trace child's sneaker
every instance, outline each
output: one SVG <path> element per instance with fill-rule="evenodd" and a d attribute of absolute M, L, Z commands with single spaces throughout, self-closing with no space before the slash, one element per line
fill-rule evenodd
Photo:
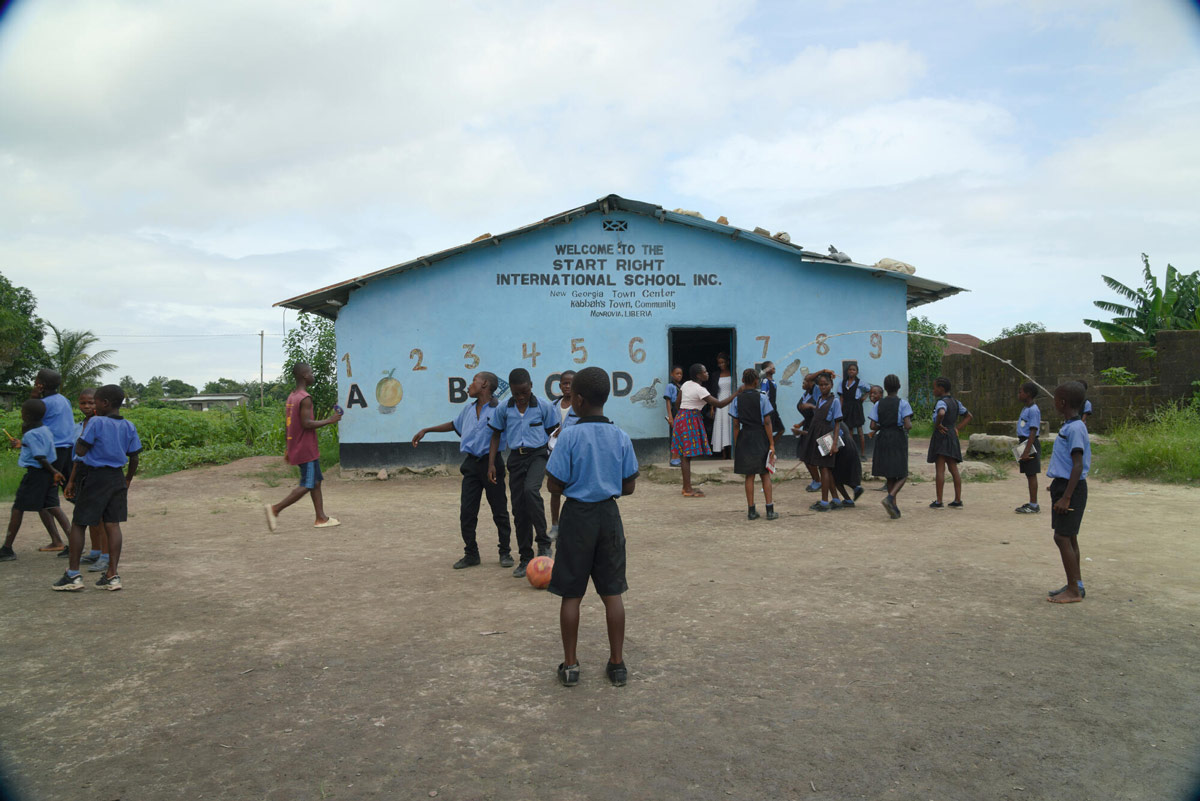
<path fill-rule="evenodd" d="M 669 463 L 671 467 L 680 467 L 681 463 L 681 459 L 672 459 Z"/>
<path fill-rule="evenodd" d="M 754 509 L 749 509 L 747 515 L 748 520 L 756 520 L 760 518 L 759 513 Z"/>
<path fill-rule="evenodd" d="M 821 484 L 817 481 L 812 481 L 806 488 L 806 492 L 819 492 L 821 488 Z"/>
<path fill-rule="evenodd" d="M 54 591 L 79 591 L 85 589 L 81 575 L 77 575 L 73 577 L 64 572 L 63 576 L 51 586 Z"/>
<path fill-rule="evenodd" d="M 1015 509 L 1015 512 L 1019 514 L 1037 514 L 1041 511 L 1039 506 L 1035 506 L 1029 503 L 1027 503 Z"/>
<path fill-rule="evenodd" d="M 845 499 L 841 502 L 842 508 L 854 508 L 856 505 L 854 501 L 855 500 Z"/>
<path fill-rule="evenodd" d="M 779 514 L 772 509 L 768 509 L 766 513 L 766 520 L 775 520 L 779 518 Z"/>
<path fill-rule="evenodd" d="M 929 508 L 934 509 L 939 509 L 944 508 L 944 503 L 936 500 L 929 504 Z"/>
<path fill-rule="evenodd" d="M 557 669 L 557 674 L 559 679 L 563 686 L 570 687 L 578 684 L 580 672 L 578 663 L 568 666 L 561 662 Z"/>
<path fill-rule="evenodd" d="M 103 556 L 103 555 L 87 568 L 87 572 L 107 572 L 110 560 L 108 556 Z"/>
<path fill-rule="evenodd" d="M 963 501 L 958 500 L 948 503 L 947 506 L 949 508 L 963 508 L 964 506 Z"/>
<path fill-rule="evenodd" d="M 627 670 L 623 661 L 617 665 L 610 662 L 606 662 L 606 674 L 613 686 L 621 687 L 626 685 L 627 681 Z"/>
<path fill-rule="evenodd" d="M 0 546 L 0 561 L 11 561 L 17 559 L 13 550 L 10 546 Z"/>
<path fill-rule="evenodd" d="M 111 577 L 111 578 L 104 574 L 95 584 L 96 588 L 112 591 L 117 591 L 122 589 L 121 579 L 118 575 Z"/>
<path fill-rule="evenodd" d="M 812 504 L 809 508 L 814 511 L 823 512 L 830 511 L 831 507 L 829 503 L 824 501 L 819 501 Z"/>
<path fill-rule="evenodd" d="M 854 488 L 853 493 L 853 500 L 856 501 L 859 499 L 864 492 L 864 488 L 860 485 L 859 485 Z"/>
<path fill-rule="evenodd" d="M 98 553 L 94 556 L 89 553 L 85 553 L 81 558 L 81 563 L 90 565 L 95 563 L 101 558 L 101 554 Z"/>
<path fill-rule="evenodd" d="M 841 509 L 843 505 L 842 501 L 838 499 L 832 499 L 829 504 L 830 508 L 836 510 Z"/>
<path fill-rule="evenodd" d="M 68 558 L 70 554 L 70 549 L 69 545 L 64 547 L 57 553 L 57 557 L 62 558 Z"/>

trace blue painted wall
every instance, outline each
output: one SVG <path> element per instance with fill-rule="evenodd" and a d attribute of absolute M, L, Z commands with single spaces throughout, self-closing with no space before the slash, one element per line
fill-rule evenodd
<path fill-rule="evenodd" d="M 595 213 L 559 226 L 539 230 L 433 264 L 374 281 L 351 294 L 336 323 L 339 358 L 339 395 L 346 414 L 339 427 L 345 467 L 371 467 L 456 461 L 457 439 L 453 434 L 430 434 L 417 450 L 409 443 L 416 430 L 455 418 L 466 398 L 462 389 L 480 369 L 505 377 L 514 366 L 529 369 L 538 395 L 551 374 L 592 365 L 628 375 L 615 388 L 626 395 L 610 398 L 606 413 L 645 448 L 667 435 L 661 391 L 668 378 L 668 329 L 675 327 L 727 327 L 736 329 L 735 385 L 742 369 L 766 358 L 777 363 L 777 379 L 792 370 L 791 386 L 780 387 L 779 406 L 786 425 L 796 421 L 802 371 L 830 367 L 840 375 L 843 359 L 857 359 L 863 378 L 879 384 L 888 372 L 906 379 L 906 340 L 903 334 L 831 336 L 844 331 L 906 328 L 906 287 L 904 281 L 857 268 L 801 260 L 799 254 L 632 213 Z M 657 380 L 650 405 L 631 400 Z M 831 337 L 818 345 L 809 344 L 823 335 Z"/>

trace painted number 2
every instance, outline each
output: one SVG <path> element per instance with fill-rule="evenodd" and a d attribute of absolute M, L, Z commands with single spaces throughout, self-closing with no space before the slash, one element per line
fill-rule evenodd
<path fill-rule="evenodd" d="M 872 333 L 870 337 L 870 343 L 874 350 L 869 354 L 872 359 L 879 359 L 882 354 L 882 336 L 878 333 Z"/>
<path fill-rule="evenodd" d="M 422 364 L 423 358 L 423 353 L 421 349 L 415 348 L 410 351 L 409 358 L 414 359 L 415 357 L 416 362 L 412 369 L 414 371 L 423 371 L 429 369 Z"/>

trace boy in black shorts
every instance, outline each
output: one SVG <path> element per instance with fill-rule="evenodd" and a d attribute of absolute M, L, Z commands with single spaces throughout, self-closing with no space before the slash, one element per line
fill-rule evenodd
<path fill-rule="evenodd" d="M 65 479 L 54 465 L 56 457 L 53 432 L 43 424 L 46 406 L 41 399 L 29 398 L 21 406 L 22 428 L 22 437 L 19 441 L 14 438 L 9 438 L 10 447 L 21 449 L 17 465 L 27 469 L 18 487 L 4 544 L 0 548 L 0 561 L 10 561 L 16 558 L 12 547 L 26 511 L 38 512 L 43 509 L 58 506 L 57 486 Z"/>
<path fill-rule="evenodd" d="M 561 516 L 558 549 L 548 590 L 561 597 L 560 624 L 565 658 L 556 671 L 563 686 L 573 686 L 579 682 L 579 665 L 576 652 L 581 602 L 590 577 L 605 607 L 610 653 L 605 672 L 614 686 L 624 686 L 628 677 L 622 654 L 625 624 L 625 614 L 621 595 L 627 590 L 625 538 L 616 498 L 633 494 L 639 469 L 629 436 L 603 416 L 603 407 L 609 396 L 610 380 L 605 370 L 591 366 L 576 373 L 572 387 L 572 407 L 579 422 L 562 431 L 546 468 L 548 486 L 566 497 Z"/>
<path fill-rule="evenodd" d="M 1052 503 L 1051 523 L 1054 534 L 1054 541 L 1060 552 L 1067 579 L 1065 586 L 1048 594 L 1048 601 L 1061 604 L 1081 602 L 1085 595 L 1077 537 L 1087 502 L 1087 479 L 1091 457 L 1089 433 L 1080 416 L 1084 402 L 1084 386 L 1079 382 L 1068 382 L 1057 387 L 1054 394 L 1055 409 L 1066 418 L 1055 442 L 1046 475 L 1053 480 L 1048 488 Z"/>
<path fill-rule="evenodd" d="M 118 415 L 125 395 L 118 385 L 105 385 L 95 392 L 95 413 L 75 445 L 76 452 L 87 467 L 87 472 L 76 492 L 75 505 L 69 537 L 69 568 L 51 588 L 57 591 L 78 591 L 84 589 L 79 569 L 86 527 L 100 523 L 105 526 L 110 557 L 108 568 L 96 584 L 99 589 L 119 590 L 123 587 L 117 571 L 123 543 L 120 523 L 127 519 L 127 490 L 137 470 L 142 445 L 134 424 Z M 121 472 L 127 461 L 129 470 Z"/>

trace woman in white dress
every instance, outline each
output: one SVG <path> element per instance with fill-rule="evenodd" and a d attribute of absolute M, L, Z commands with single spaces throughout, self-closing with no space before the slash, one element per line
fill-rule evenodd
<path fill-rule="evenodd" d="M 730 458 L 730 450 L 732 443 L 732 418 L 726 414 L 716 414 L 713 423 L 711 441 L 712 453 L 726 459 Z M 718 376 L 716 397 L 718 401 L 723 401 L 733 396 L 733 380 L 728 355 L 722 351 L 716 355 Z"/>

